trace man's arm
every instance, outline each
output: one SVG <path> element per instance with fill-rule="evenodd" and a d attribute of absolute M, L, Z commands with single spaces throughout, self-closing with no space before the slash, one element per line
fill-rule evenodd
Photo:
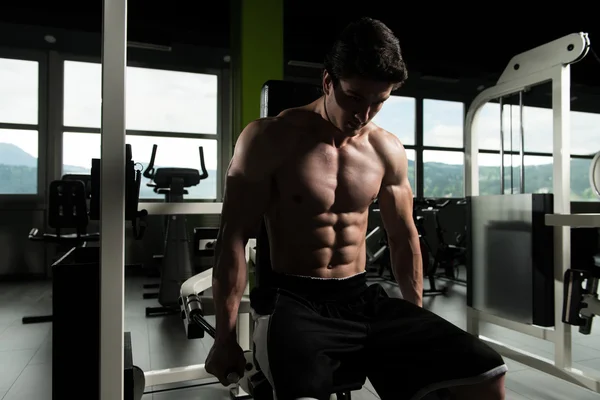
<path fill-rule="evenodd" d="M 236 341 L 236 323 L 240 301 L 247 283 L 247 266 L 245 256 L 245 246 L 248 239 L 258 226 L 260 219 L 268 208 L 271 197 L 273 175 L 280 158 L 272 139 L 273 124 L 277 124 L 276 119 L 265 119 L 252 122 L 242 132 L 236 144 L 234 154 L 227 172 L 221 222 L 215 249 L 215 264 L 213 272 L 213 295 L 216 311 L 216 342 Z"/>
<path fill-rule="evenodd" d="M 386 170 L 379 196 L 380 211 L 384 227 L 387 233 L 391 256 L 392 270 L 401 290 L 404 299 L 422 307 L 423 270 L 419 236 L 413 218 L 413 196 L 408 177 L 408 162 L 405 150 L 397 138 L 393 137 L 388 141 L 384 154 L 384 161 Z"/>

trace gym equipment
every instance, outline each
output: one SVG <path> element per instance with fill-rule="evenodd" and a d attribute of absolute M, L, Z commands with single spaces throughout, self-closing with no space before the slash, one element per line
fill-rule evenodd
<path fill-rule="evenodd" d="M 446 231 L 440 222 L 439 215 L 441 210 L 450 204 L 450 200 L 447 199 L 443 201 L 428 199 L 417 201 L 421 207 L 418 212 L 423 217 L 422 222 L 423 236 L 431 256 L 430 268 L 427 272 L 430 282 L 439 279 L 451 281 L 462 284 L 466 284 L 466 280 L 458 278 L 458 268 L 466 263 L 465 257 L 466 253 L 466 247 L 448 243 L 446 237 Z M 465 200 L 456 204 L 466 204 Z M 438 272 L 441 268 L 444 272 L 442 273 Z"/>
<path fill-rule="evenodd" d="M 436 229 L 437 227 L 437 209 L 433 210 L 437 203 L 432 199 L 414 199 L 414 209 L 413 216 L 419 235 L 421 246 L 423 262 L 423 275 L 428 278 L 429 285 L 428 289 L 423 288 L 423 296 L 431 296 L 444 295 L 448 292 L 446 287 L 438 288 L 436 281 L 436 274 L 439 264 L 439 260 L 437 257 L 437 253 L 439 246 L 439 240 Z M 439 204 L 443 208 L 448 202 Z M 427 211 L 431 209 L 431 216 Z"/>
<path fill-rule="evenodd" d="M 212 286 L 212 268 L 196 275 L 185 281 L 180 289 L 179 305 L 187 339 L 203 338 L 206 331 L 209 335 L 214 335 L 214 327 L 204 319 L 205 316 L 214 315 L 214 305 L 212 296 L 202 294 Z M 244 349 L 248 367 L 242 377 L 231 376 L 231 381 L 235 381 L 230 391 L 232 398 L 244 399 L 249 397 L 250 383 L 250 377 L 255 375 L 254 362 L 252 352 L 246 351 L 250 349 L 251 336 L 249 288 L 247 287 L 238 311 L 237 339 L 240 346 Z M 159 385 L 214 378 L 211 374 L 207 373 L 204 364 L 192 365 L 144 372 L 145 388 Z M 255 247 L 256 239 L 250 239 L 245 247 L 246 261 L 254 263 L 256 259 Z M 199 242 L 194 247 L 200 247 Z"/>
<path fill-rule="evenodd" d="M 478 139 L 473 127 L 483 105 L 492 100 L 523 91 L 533 86 L 547 82 L 552 83 L 553 127 L 553 194 L 551 198 L 552 214 L 545 215 L 545 225 L 554 226 L 544 245 L 544 252 L 548 252 L 553 257 L 536 264 L 541 270 L 549 272 L 549 277 L 543 277 L 542 281 L 550 281 L 552 296 L 548 295 L 549 304 L 548 308 L 553 310 L 550 321 L 553 328 L 515 321 L 511 318 L 497 316 L 487 310 L 481 310 L 475 305 L 467 306 L 467 331 L 479 337 L 504 356 L 552 375 L 600 393 L 600 380 L 572 368 L 571 335 L 571 326 L 561 322 L 564 291 L 563 279 L 570 261 L 570 244 L 569 225 L 588 226 L 600 225 L 597 214 L 570 215 L 570 139 L 569 132 L 570 110 L 570 65 L 579 61 L 585 57 L 591 46 L 587 33 L 575 33 L 517 55 L 512 58 L 495 86 L 485 89 L 473 100 L 466 115 L 465 128 L 465 183 L 466 195 L 470 202 L 466 207 L 477 206 L 480 198 L 479 193 Z M 551 341 L 554 345 L 554 360 L 545 359 L 525 351 L 479 335 L 479 321 L 491 323 L 539 338 Z M 514 230 L 521 235 L 542 229 L 516 220 L 520 215 L 531 215 L 534 199 L 532 195 L 520 194 L 493 196 L 499 200 L 497 206 L 505 208 L 504 221 L 514 223 Z M 491 278 L 480 275 L 468 276 L 468 297 L 470 284 L 476 286 Z M 476 215 L 475 210 L 469 210 L 467 214 L 475 215 L 473 220 L 485 216 L 484 209 L 493 210 L 488 201 Z M 471 230 L 467 240 L 483 240 L 487 231 L 475 232 Z M 497 235 L 507 236 L 503 226 L 498 226 Z M 537 204 L 538 210 L 544 213 L 548 212 L 548 205 L 541 207 Z M 473 263 L 475 272 L 484 266 Z M 512 253 L 496 253 L 496 256 L 504 257 Z M 514 274 L 520 272 L 511 270 L 503 273 Z M 511 296 L 517 291 L 512 287 L 509 292 Z M 519 275 L 513 275 L 513 282 L 517 282 Z M 541 215 L 536 212 L 535 217 L 542 219 Z M 523 250 L 519 242 L 519 248 L 510 251 Z M 468 260 L 475 255 L 466 254 Z M 474 246 L 468 245 L 468 252 Z M 479 243 L 475 246 L 481 246 L 486 243 Z M 503 265 L 510 266 L 508 261 Z"/>
<path fill-rule="evenodd" d="M 600 313 L 600 302 L 598 298 L 598 286 L 600 275 L 600 265 L 596 263 L 595 256 L 598 252 L 600 234 L 597 228 L 572 228 L 571 233 L 572 250 L 570 268 L 565 272 L 564 281 L 564 298 L 562 321 L 567 324 L 578 326 L 580 334 L 589 335 L 592 330 L 593 317 Z"/>
<path fill-rule="evenodd" d="M 194 271 L 185 215 L 170 215 L 166 216 L 164 251 L 162 260 L 158 298 L 161 307 L 146 307 L 146 316 L 168 315 L 178 312 L 179 304 L 178 305 L 179 290 L 183 282 L 194 275 Z M 203 147 L 199 147 L 200 164 L 202 173 L 195 169 L 183 168 L 159 168 L 155 170 L 154 165 L 158 145 L 154 144 L 151 159 L 143 175 L 152 181 L 147 185 L 153 187 L 155 193 L 164 194 L 166 203 L 180 203 L 184 201 L 184 195 L 189 193 L 186 189 L 197 185 L 209 176 L 205 167 Z M 156 287 L 153 285 L 144 285 L 145 288 Z M 145 294 L 144 298 L 154 297 Z"/>
<path fill-rule="evenodd" d="M 181 311 L 188 340 L 203 337 L 205 331 L 213 337 L 215 328 L 203 317 L 214 313 L 214 307 L 212 297 L 199 294 L 212 286 L 212 268 L 191 278 L 181 286 Z M 255 360 L 252 351 L 246 351 L 247 368 L 244 376 L 240 378 L 231 390 L 231 398 L 246 398 L 250 396 L 262 399 L 272 399 L 272 389 Z M 271 266 L 268 234 L 263 220 L 256 239 L 250 239 L 246 248 L 247 260 L 255 266 L 255 281 L 257 286 L 269 285 L 271 281 Z M 204 365 L 198 365 L 174 369 L 146 373 L 146 386 L 161 384 L 179 382 L 185 380 L 205 379 L 211 376 L 205 370 Z M 349 399 L 351 391 L 360 390 L 365 382 L 367 376 L 359 371 L 350 370 L 339 372 L 336 377 L 334 392 L 339 400 Z M 243 349 L 249 341 L 247 327 L 238 323 L 238 340 Z M 251 312 L 249 296 L 244 295 L 239 310 L 239 314 Z"/>
<path fill-rule="evenodd" d="M 65 175 L 61 180 L 51 182 L 49 186 L 48 209 L 48 225 L 56 231 L 52 233 L 48 232 L 41 234 L 37 228 L 33 228 L 29 234 L 29 240 L 56 244 L 58 253 L 62 254 L 72 248 L 77 247 L 85 247 L 88 242 L 98 242 L 100 233 L 87 233 L 87 228 L 89 221 L 86 199 L 90 196 L 84 181 L 89 182 L 89 176 L 79 175 L 80 180 L 72 176 Z M 45 315 L 41 316 L 27 316 L 22 318 L 22 324 L 52 322 L 54 315 Z M 75 230 L 75 233 L 66 233 L 66 231 Z M 53 264 L 50 270 L 55 270 Z"/>
<path fill-rule="evenodd" d="M 65 398 L 74 393 L 86 393 L 86 398 L 100 399 L 100 391 L 101 325 L 100 321 L 101 309 L 100 303 L 101 284 L 100 247 L 74 246 L 52 265 L 52 288 L 53 292 L 52 303 L 53 314 L 52 335 L 52 353 L 57 356 L 52 357 L 52 398 L 57 399 Z M 137 227 L 136 220 L 145 219 L 145 210 L 138 211 L 138 201 L 137 197 L 141 180 L 141 171 L 136 171 L 131 156 L 131 149 L 128 144 L 125 151 L 127 156 L 126 165 L 126 217 Z M 133 365 L 130 339 L 126 333 L 124 340 L 124 378 L 126 399 L 131 399 L 140 389 L 135 377 L 139 375 L 139 369 Z M 100 193 L 99 180 L 101 160 L 95 159 L 92 161 L 91 180 L 91 192 L 89 220 L 96 220 L 99 216 L 94 210 L 99 210 Z M 76 187 L 80 196 L 66 196 L 78 199 L 78 210 L 83 210 L 82 204 L 84 185 L 82 181 L 66 181 L 68 186 Z M 79 211 L 76 216 L 80 219 L 88 219 L 87 213 Z M 140 223 L 141 229 L 136 229 L 137 237 L 144 232 L 143 223 Z M 84 284 L 84 290 L 78 293 L 76 288 L 81 288 Z"/>
<path fill-rule="evenodd" d="M 590 165 L 589 173 L 590 185 L 595 194 L 600 198 L 600 151 L 594 157 Z"/>

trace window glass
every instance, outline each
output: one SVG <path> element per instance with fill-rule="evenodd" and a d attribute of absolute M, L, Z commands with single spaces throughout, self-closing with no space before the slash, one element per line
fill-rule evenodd
<path fill-rule="evenodd" d="M 23 60 L 0 58 L 0 122 L 5 123 L 30 124 L 34 125 L 38 123 L 38 104 L 39 90 L 38 86 L 39 74 L 38 70 L 39 66 L 37 61 Z"/>
<path fill-rule="evenodd" d="M 217 140 L 127 135 L 126 142 L 132 146 L 133 161 L 138 162 L 145 171 L 150 160 L 154 143 L 158 145 L 154 168 L 168 167 L 191 168 L 200 170 L 199 146 L 203 146 L 205 164 L 209 177 L 196 186 L 187 189 L 189 193 L 185 198 L 190 199 L 215 199 L 217 188 Z M 63 173 L 89 173 L 91 169 L 91 158 L 100 158 L 100 135 L 91 133 L 64 132 L 63 137 Z M 140 193 L 140 199 L 163 199 L 165 195 L 160 195 L 153 192 L 153 188 L 147 186 L 149 179 L 142 178 Z"/>
<path fill-rule="evenodd" d="M 524 172 L 525 178 L 525 193 L 553 193 L 553 158 L 548 156 L 533 156 L 525 155 L 524 160 L 525 168 Z"/>
<path fill-rule="evenodd" d="M 408 161 L 408 169 L 409 179 L 412 191 L 414 196 L 416 196 L 417 189 L 416 184 L 416 154 L 415 150 L 411 149 L 405 149 Z"/>
<path fill-rule="evenodd" d="M 408 145 L 415 145 L 415 111 L 416 107 L 414 98 L 397 96 L 391 96 L 384 104 L 378 114 L 373 118 L 373 122 L 377 125 L 395 135 L 400 139 L 403 144 Z"/>
<path fill-rule="evenodd" d="M 600 201 L 600 198 L 595 193 L 590 184 L 589 170 L 591 165 L 591 159 L 581 159 L 571 158 L 571 201 Z"/>
<path fill-rule="evenodd" d="M 425 146 L 446 147 L 462 148 L 464 141 L 463 131 L 464 121 L 464 106 L 462 102 L 436 100 L 428 99 L 423 99 L 423 142 Z"/>
<path fill-rule="evenodd" d="M 38 131 L 20 130 L 0 129 L 0 194 L 37 194 L 38 174 Z"/>
<path fill-rule="evenodd" d="M 423 173 L 424 179 L 424 197 L 428 198 L 433 197 L 452 197 L 459 198 L 464 196 L 464 152 L 424 150 L 423 155 L 424 169 Z"/>
<path fill-rule="evenodd" d="M 500 151 L 501 126 L 500 121 L 500 107 L 498 103 L 487 103 L 482 107 L 473 127 L 474 134 L 478 136 L 478 145 L 479 149 Z M 520 108 L 516 106 L 511 106 L 505 103 L 503 106 L 503 123 L 504 151 L 507 152 L 511 151 L 520 152 Z M 527 141 L 527 132 L 525 138 Z M 512 131 L 511 128 L 511 120 L 512 122 Z"/>
<path fill-rule="evenodd" d="M 571 154 L 582 155 L 592 155 L 599 151 L 600 151 L 600 141 L 597 139 L 600 138 L 600 114 L 595 113 L 573 112 L 571 114 Z"/>
<path fill-rule="evenodd" d="M 128 67 L 126 81 L 126 128 L 133 130 L 213 134 L 217 134 L 218 82 L 216 75 L 132 67 Z M 97 63 L 66 61 L 64 65 L 64 126 L 99 128 L 101 123 L 101 65 Z"/>
<path fill-rule="evenodd" d="M 479 195 L 491 195 L 500 194 L 500 154 L 479 153 L 478 159 L 479 167 Z M 516 155 L 512 155 L 512 170 L 511 167 L 511 155 L 504 155 L 504 194 L 519 193 L 520 185 L 520 158 Z M 511 170 L 512 172 L 512 182 L 511 179 Z"/>

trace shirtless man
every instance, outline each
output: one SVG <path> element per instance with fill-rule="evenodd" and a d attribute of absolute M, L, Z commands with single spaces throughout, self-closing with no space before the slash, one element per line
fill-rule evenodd
<path fill-rule="evenodd" d="M 272 386 L 276 400 L 328 399 L 337 367 L 364 372 L 382 400 L 419 399 L 433 391 L 444 389 L 457 399 L 504 400 L 504 375 L 507 369 L 502 358 L 484 343 L 438 316 L 422 308 L 422 263 L 418 234 L 413 221 L 413 196 L 408 177 L 408 164 L 404 148 L 397 138 L 370 122 L 393 92 L 408 78 L 398 40 L 384 24 L 373 19 L 363 18 L 345 29 L 326 58 L 322 84 L 323 96 L 310 104 L 283 112 L 277 117 L 259 119 L 249 124 L 240 135 L 228 170 L 213 282 L 213 292 L 216 309 L 216 339 L 206 361 L 206 369 L 227 386 L 227 373 L 237 371 L 241 376 L 245 360 L 235 337 L 238 307 L 248 278 L 244 250 L 247 240 L 265 215 L 269 232 L 275 289 L 256 288 L 250 296 L 256 322 L 254 338 L 256 359 Z M 365 273 L 365 240 L 369 206 L 377 197 L 390 247 L 393 270 L 404 299 L 389 298 L 380 285 L 367 285 Z"/>

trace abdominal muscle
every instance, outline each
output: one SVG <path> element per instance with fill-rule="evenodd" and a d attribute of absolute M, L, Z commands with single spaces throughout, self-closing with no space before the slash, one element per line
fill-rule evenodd
<path fill-rule="evenodd" d="M 286 212 L 284 219 L 271 214 L 267 219 L 269 230 L 272 266 L 274 270 L 280 273 L 285 274 L 326 278 L 343 278 L 352 276 L 364 271 L 366 259 L 365 246 L 365 239 L 368 216 L 368 210 L 364 212 L 357 212 L 338 214 L 329 212 L 320 214 L 316 216 L 307 216 L 302 213 Z"/>

